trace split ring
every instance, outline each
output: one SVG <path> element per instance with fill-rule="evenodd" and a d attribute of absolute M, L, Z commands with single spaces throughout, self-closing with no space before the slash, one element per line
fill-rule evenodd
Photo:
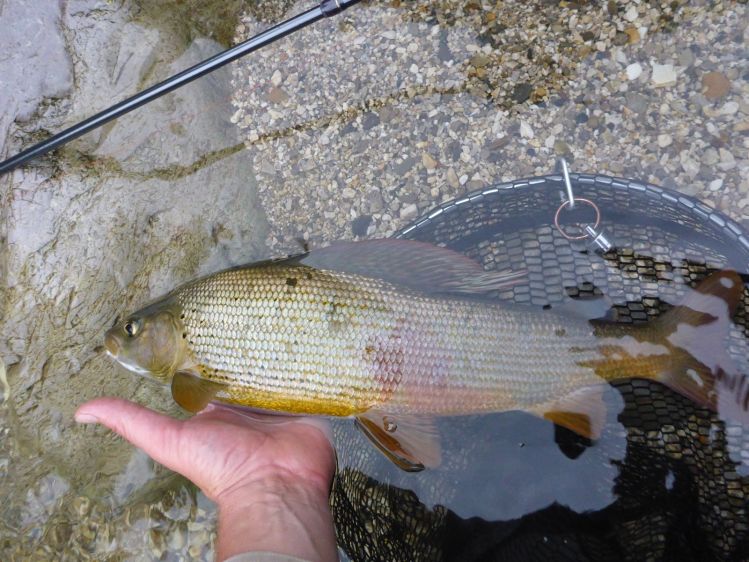
<path fill-rule="evenodd" d="M 586 233 L 578 236 L 572 236 L 566 233 L 561 225 L 560 226 L 559 220 L 561 212 L 565 207 L 572 205 L 570 200 L 565 200 L 559 207 L 556 212 L 554 218 L 554 224 L 561 234 L 564 237 L 569 240 L 581 240 L 590 236 Z M 600 210 L 597 205 L 590 200 L 578 197 L 576 197 L 573 201 L 589 205 L 594 210 L 596 215 L 595 222 L 593 226 L 594 231 L 599 226 L 601 217 Z"/>

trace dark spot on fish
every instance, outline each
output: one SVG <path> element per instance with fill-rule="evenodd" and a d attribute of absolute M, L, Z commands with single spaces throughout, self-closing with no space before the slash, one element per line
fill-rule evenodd
<path fill-rule="evenodd" d="M 286 284 L 289 286 L 293 287 L 297 285 L 297 279 L 295 278 L 287 278 L 286 280 Z"/>
<path fill-rule="evenodd" d="M 309 280 L 311 280 L 313 277 L 311 273 L 310 272 L 306 272 L 306 278 Z"/>
<path fill-rule="evenodd" d="M 552 308 L 550 304 L 546 304 L 542 306 L 543 310 L 550 310 Z"/>
<path fill-rule="evenodd" d="M 93 352 L 96 353 L 100 353 L 104 351 L 105 347 L 100 345 L 95 347 L 94 346 Z"/>
<path fill-rule="evenodd" d="M 555 335 L 559 337 L 562 337 L 566 335 L 566 330 L 563 328 L 559 328 L 555 330 Z"/>
<path fill-rule="evenodd" d="M 185 318 L 185 314 L 183 312 L 180 316 L 180 319 L 184 319 Z"/>
<path fill-rule="evenodd" d="M 187 333 L 183 333 L 182 336 L 183 339 L 186 339 L 187 337 Z"/>

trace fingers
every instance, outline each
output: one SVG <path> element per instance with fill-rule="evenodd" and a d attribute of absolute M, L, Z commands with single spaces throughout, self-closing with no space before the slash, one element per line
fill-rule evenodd
<path fill-rule="evenodd" d="M 128 401 L 114 398 L 100 398 L 85 403 L 79 407 L 75 414 L 75 420 L 80 423 L 99 423 L 107 427 L 137 447 L 143 450 L 156 461 L 174 470 L 178 470 L 177 465 L 179 461 L 174 454 L 175 450 L 176 436 L 184 423 Z"/>

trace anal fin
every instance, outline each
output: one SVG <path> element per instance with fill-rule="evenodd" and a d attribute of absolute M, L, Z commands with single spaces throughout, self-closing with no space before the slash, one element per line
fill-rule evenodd
<path fill-rule="evenodd" d="M 585 438 L 594 440 L 599 438 L 606 422 L 607 410 L 603 397 L 604 385 L 598 385 L 581 388 L 560 399 L 529 409 L 529 411 L 560 426 L 564 427 Z"/>
<path fill-rule="evenodd" d="M 206 405 L 214 399 L 218 392 L 226 388 L 225 384 L 202 378 L 186 371 L 178 371 L 173 375 L 171 386 L 171 391 L 175 402 L 184 409 L 192 413 L 196 413 L 204 409 Z"/>
<path fill-rule="evenodd" d="M 433 417 L 410 415 L 393 415 L 375 410 L 371 410 L 363 414 L 356 416 L 357 425 L 379 450 L 401 469 L 410 472 L 420 471 L 427 467 L 433 468 L 439 466 L 441 459 L 441 452 L 439 438 Z"/>

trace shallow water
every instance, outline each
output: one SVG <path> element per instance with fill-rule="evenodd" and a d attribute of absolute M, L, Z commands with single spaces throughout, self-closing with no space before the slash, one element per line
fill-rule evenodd
<path fill-rule="evenodd" d="M 571 159 L 573 170 L 638 178 L 698 196 L 743 224 L 749 216 L 749 80 L 746 51 L 747 17 L 745 3 L 695 1 L 669 4 L 508 2 L 494 6 L 453 2 L 369 2 L 306 30 L 82 138 L 53 156 L 0 179 L 3 197 L 2 258 L 4 309 L 0 346 L 9 386 L 1 411 L 0 475 L 4 499 L 0 514 L 3 559 L 51 558 L 202 559 L 212 547 L 213 507 L 198 493 L 103 431 L 75 427 L 71 412 L 85 399 L 105 394 L 123 396 L 178 414 L 166 392 L 117 370 L 97 351 L 103 332 L 119 316 L 187 279 L 222 267 L 299 249 L 297 236 L 316 244 L 341 238 L 388 236 L 439 202 L 513 178 L 550 173 L 559 154 Z M 1 50 L 0 145 L 5 156 L 310 5 L 306 3 L 77 1 L 47 4 L 32 17 L 23 1 L 7 0 L 0 5 Z M 478 453 L 456 446 L 452 461 L 436 474 L 405 475 L 391 469 L 344 423 L 338 431 L 353 468 L 416 493 L 427 509 L 441 504 L 463 519 L 514 520 L 556 502 L 576 512 L 603 510 L 621 496 L 614 491 L 626 453 L 627 432 L 613 420 L 609 439 L 572 460 L 558 447 L 552 426 L 519 413 L 446 423 L 444 431 L 455 444 L 499 435 Z M 340 519 L 352 531 L 379 537 L 378 545 L 424 545 L 414 522 L 430 523 L 433 534 L 451 517 L 436 507 L 433 514 L 400 522 L 397 512 L 372 510 L 369 522 Z M 352 475 L 346 499 L 368 489 Z M 450 544 L 429 554 L 449 556 Z M 399 558 L 385 548 L 380 558 Z"/>

